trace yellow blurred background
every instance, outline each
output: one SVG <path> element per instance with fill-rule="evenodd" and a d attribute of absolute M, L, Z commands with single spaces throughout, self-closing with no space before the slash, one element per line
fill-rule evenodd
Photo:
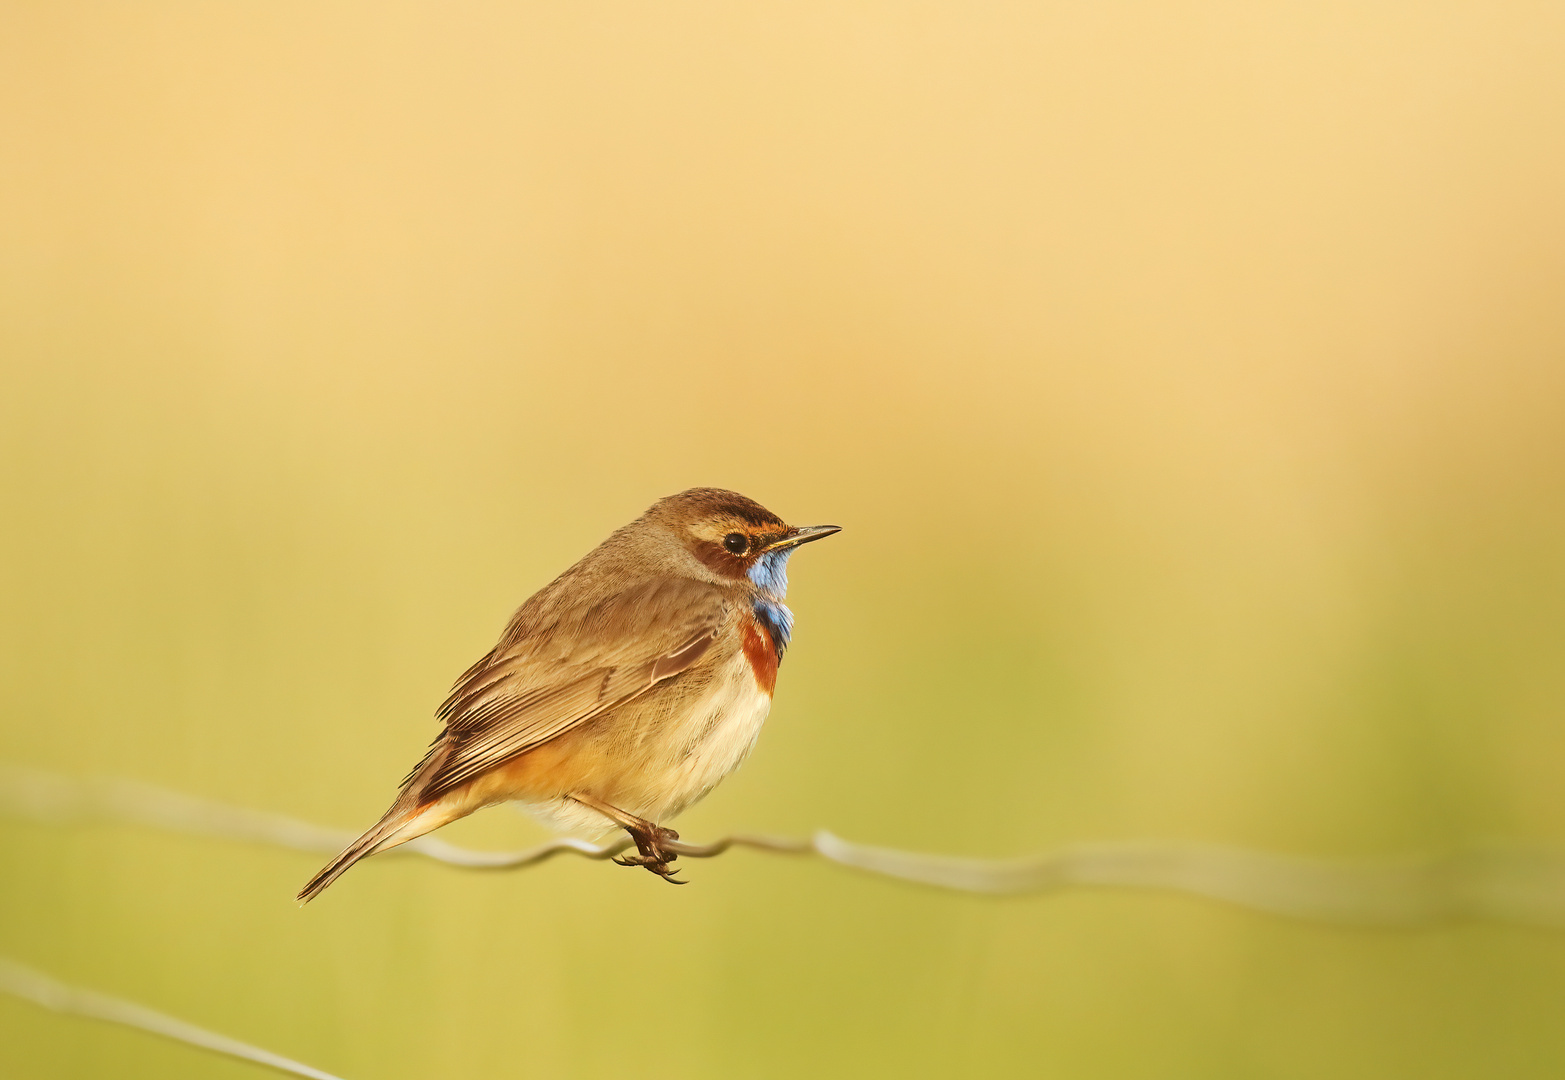
<path fill-rule="evenodd" d="M 736 487 L 791 520 L 846 526 L 792 563 L 797 635 L 754 758 L 677 825 L 687 838 L 828 828 L 863 843 L 989 857 L 1113 839 L 1199 840 L 1331 857 L 1436 852 L 1481 839 L 1565 843 L 1565 7 L 1551 3 L 796 3 L 7 4 L 0 46 L 0 762 L 83 775 L 109 773 L 348 829 L 372 822 L 433 733 L 432 710 L 524 597 L 657 497 L 695 484 Z M 1486 924 L 1409 933 L 1327 929 L 1164 894 L 1089 892 L 1005 901 L 927 891 L 815 863 L 739 852 L 690 866 L 688 888 L 579 859 L 491 876 L 412 859 L 372 859 L 303 911 L 291 900 L 317 857 L 134 829 L 0 824 L 0 953 L 350 1077 L 1556 1077 L 1565 1074 L 1565 939 Z M 15 1078 L 255 1076 L 257 1068 L 0 998 L 0 1072 Z M 499 808 L 441 834 L 475 847 L 517 847 L 543 834 Z"/>

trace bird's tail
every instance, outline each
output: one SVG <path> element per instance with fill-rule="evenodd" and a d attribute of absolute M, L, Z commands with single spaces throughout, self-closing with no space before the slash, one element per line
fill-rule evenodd
<path fill-rule="evenodd" d="M 302 903 L 312 899 L 360 860 L 390 845 L 396 833 L 409 823 L 407 814 L 394 807 L 382 820 L 354 841 L 311 879 L 298 895 L 297 899 Z M 413 839 L 409 836 L 402 839 Z"/>
<path fill-rule="evenodd" d="M 461 812 L 454 813 L 443 804 L 448 800 L 439 799 L 426 803 L 420 800 L 421 789 L 426 786 L 425 779 L 443 764 L 445 747 L 438 743 L 405 781 L 398 799 L 376 824 L 355 840 L 312 878 L 296 897 L 303 904 L 313 899 L 361 859 L 416 838 L 460 816 Z"/>

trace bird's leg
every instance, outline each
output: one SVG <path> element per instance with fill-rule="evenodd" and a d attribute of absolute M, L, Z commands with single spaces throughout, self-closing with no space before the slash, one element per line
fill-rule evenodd
<path fill-rule="evenodd" d="M 672 877 L 673 871 L 669 864 L 677 859 L 677 854 L 664 850 L 662 842 L 677 840 L 679 836 L 677 832 L 631 814 L 589 795 L 578 793 L 569 796 L 569 798 L 602 814 L 626 830 L 636 844 L 639 854 L 635 856 L 626 855 L 613 860 L 621 866 L 640 866 L 674 884 L 685 884 Z"/>

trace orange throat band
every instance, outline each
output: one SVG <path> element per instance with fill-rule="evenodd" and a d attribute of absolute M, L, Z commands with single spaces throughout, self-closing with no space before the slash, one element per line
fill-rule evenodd
<path fill-rule="evenodd" d="M 759 688 L 769 696 L 773 695 L 778 672 L 779 658 L 770 635 L 752 619 L 745 627 L 743 634 L 743 652 L 749 663 Z"/>

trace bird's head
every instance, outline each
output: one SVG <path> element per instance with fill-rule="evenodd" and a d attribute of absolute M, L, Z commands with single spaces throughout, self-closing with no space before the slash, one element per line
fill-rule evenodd
<path fill-rule="evenodd" d="M 756 502 L 735 492 L 713 488 L 696 488 L 662 499 L 649 510 L 646 518 L 672 531 L 695 558 L 721 578 L 749 582 L 762 592 L 780 600 L 786 589 L 786 561 L 798 546 L 840 532 L 838 525 L 794 527 Z"/>

